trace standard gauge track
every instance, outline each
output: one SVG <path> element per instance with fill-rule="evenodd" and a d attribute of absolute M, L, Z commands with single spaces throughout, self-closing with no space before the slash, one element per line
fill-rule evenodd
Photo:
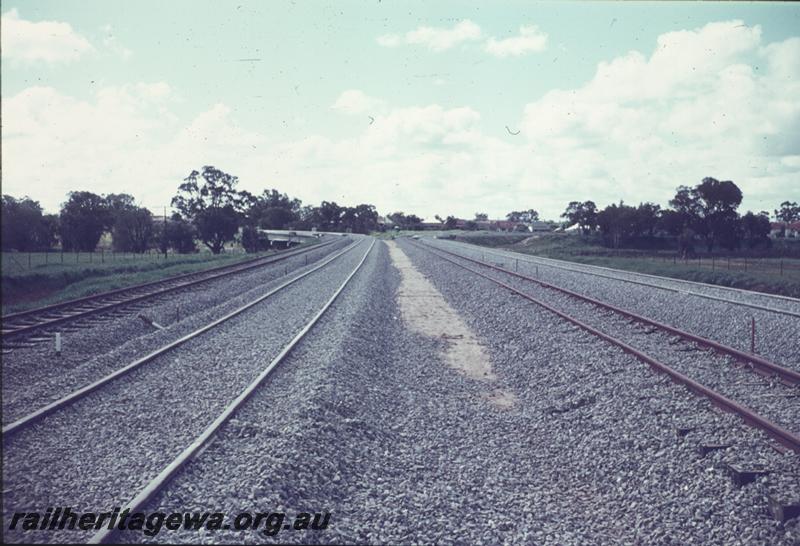
<path fill-rule="evenodd" d="M 470 272 L 506 289 L 514 294 L 538 305 L 550 312 L 603 340 L 616 346 L 658 371 L 667 375 L 674 381 L 707 398 L 715 405 L 742 418 L 745 422 L 764 432 L 783 447 L 800 453 L 800 435 L 778 424 L 773 420 L 718 391 L 719 385 L 712 387 L 690 377 L 684 365 L 680 371 L 674 363 L 666 364 L 662 358 L 653 356 L 651 347 L 647 352 L 633 345 L 631 340 L 636 336 L 627 330 L 623 335 L 620 326 L 611 329 L 613 333 L 590 324 L 584 318 L 580 319 L 551 304 L 491 275 L 467 265 L 462 261 L 469 261 L 494 270 L 501 270 L 505 273 L 544 285 L 539 281 L 456 254 L 456 260 L 437 247 L 415 243 L 411 243 L 415 248 L 422 249 L 460 268 Z M 789 373 L 785 377 L 794 380 L 798 377 L 795 371 L 783 369 L 774 363 L 768 369 L 775 374 L 779 369 Z M 730 356 L 735 349 L 725 347 L 714 342 L 716 350 L 726 349 L 724 352 Z M 791 426 L 796 424 L 793 419 L 785 417 L 786 411 L 777 412 Z M 708 377 L 713 376 L 713 371 L 722 367 L 712 365 Z M 572 295 L 588 302 L 586 297 L 572 293 Z M 677 335 L 678 330 L 670 327 L 669 333 Z M 658 327 L 663 326 L 651 321 L 647 324 Z M 697 343 L 701 341 L 691 339 Z M 786 409 L 791 402 L 787 402 Z"/>
<path fill-rule="evenodd" d="M 686 340 L 728 355 L 747 364 L 759 372 L 769 376 L 775 376 L 788 385 L 800 385 L 800 372 L 780 365 L 758 355 L 740 350 L 707 338 L 702 337 L 673 326 L 648 318 L 636 313 L 582 294 L 555 285 L 551 283 L 516 272 L 497 265 L 484 262 L 456 253 L 436 247 L 437 251 L 520 279 L 534 283 L 545 288 L 559 292 L 638 322 L 658 329 Z"/>
<path fill-rule="evenodd" d="M 480 248 L 459 242 L 447 241 L 448 246 L 455 247 L 472 254 L 490 255 L 519 262 L 561 270 L 584 275 L 607 279 L 619 282 L 643 286 L 654 289 L 687 295 L 782 315 L 800 318 L 800 300 L 791 297 L 764 293 L 717 285 L 712 285 L 679 279 L 609 268 L 511 252 Z M 769 305 L 741 299 L 742 297 L 767 301 Z M 702 290 L 709 290 L 729 297 L 707 293 Z M 443 249 L 439 244 L 436 248 Z"/>
<path fill-rule="evenodd" d="M 224 409 L 202 432 L 194 441 L 164 467 L 158 475 L 145 484 L 136 496 L 123 507 L 123 511 L 135 512 L 141 509 L 172 480 L 175 475 L 204 448 L 217 432 L 253 394 L 264 382 L 270 374 L 290 353 L 295 346 L 308 334 L 339 296 L 367 259 L 375 243 L 374 239 L 356 266 L 317 313 L 306 324 L 283 348 L 245 389 L 232 401 Z M 109 542 L 114 538 L 115 529 L 104 528 L 98 532 L 87 542 L 91 544 Z"/>
<path fill-rule="evenodd" d="M 93 295 L 23 312 L 11 314 L 2 317 L 2 339 L 4 344 L 20 339 L 26 342 L 37 341 L 31 334 L 46 332 L 54 327 L 89 319 L 100 318 L 100 316 L 141 302 L 148 299 L 180 290 L 195 287 L 203 283 L 278 263 L 291 258 L 328 247 L 338 241 L 332 241 L 295 250 L 283 251 L 276 255 L 256 258 L 235 264 L 182 275 Z"/>
<path fill-rule="evenodd" d="M 265 294 L 200 328 L 193 331 L 170 343 L 83 387 L 44 406 L 2 427 L 2 434 L 4 439 L 36 423 L 46 416 L 56 411 L 71 405 L 104 386 L 117 379 L 181 346 L 191 340 L 215 328 L 315 272 L 322 269 L 335 260 L 352 250 L 358 245 L 360 241 L 355 241 L 343 249 L 330 256 L 312 268 L 285 281 Z"/>

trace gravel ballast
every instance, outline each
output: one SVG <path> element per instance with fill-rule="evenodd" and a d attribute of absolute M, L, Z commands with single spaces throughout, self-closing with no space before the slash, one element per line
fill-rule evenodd
<path fill-rule="evenodd" d="M 552 261 L 491 249 L 483 249 L 469 245 L 440 240 L 427 240 L 425 243 L 477 259 L 482 259 L 533 277 L 538 273 L 540 280 L 604 301 L 650 318 L 678 327 L 691 333 L 717 341 L 743 351 L 750 351 L 751 335 L 751 320 L 755 318 L 756 332 L 756 353 L 789 368 L 800 370 L 800 318 L 695 296 L 684 292 L 688 290 L 767 306 L 785 308 L 800 314 L 800 302 L 786 298 L 776 298 L 752 292 L 726 290 L 708 285 L 693 285 L 689 288 L 684 284 L 664 278 L 636 278 L 639 280 L 676 288 L 679 292 L 667 291 L 584 273 L 549 267 Z M 602 274 L 627 278 L 626 272 L 602 270 Z M 560 262 L 571 269 L 578 264 Z"/>
<path fill-rule="evenodd" d="M 38 344 L 30 349 L 15 349 L 11 354 L 3 356 L 2 385 L 3 411 L 2 420 L 4 425 L 95 380 L 233 310 L 282 283 L 288 274 L 308 270 L 347 245 L 351 240 L 337 240 L 334 244 L 271 265 L 201 284 L 195 288 L 175 292 L 146 301 L 146 307 L 140 311 L 128 307 L 119 317 L 104 316 L 101 324 L 62 335 L 62 356 L 56 356 L 53 342 Z M 164 330 L 158 330 L 146 324 L 137 316 L 140 312 L 164 327 Z"/>
<path fill-rule="evenodd" d="M 645 364 L 498 286 L 405 241 L 397 241 L 417 269 L 433 284 L 486 350 L 495 379 L 490 383 L 468 377 L 441 359 L 450 341 L 406 328 L 396 296 L 401 281 L 384 244 L 378 242 L 363 267 L 317 325 L 196 458 L 147 506 L 146 511 L 275 512 L 331 512 L 325 531 L 282 530 L 272 537 L 256 531 L 166 531 L 152 538 L 135 531 L 115 536 L 125 542 L 210 543 L 250 543 L 635 544 L 797 544 L 800 538 L 797 518 L 781 525 L 769 516 L 768 494 L 800 499 L 800 456 L 779 454 L 767 446 L 765 436 L 649 369 Z M 279 322 L 266 308 L 251 320 L 228 324 L 213 341 L 179 351 L 179 365 L 165 362 L 159 379 L 173 382 L 171 402 L 155 392 L 155 378 L 109 389 L 90 404 L 51 417 L 30 434 L 22 434 L 5 445 L 6 512 L 59 504 L 106 511 L 125 502 L 121 491 L 135 491 L 207 421 L 243 374 L 269 361 L 272 335 L 299 313 L 283 313 Z M 301 305 L 318 306 L 362 256 L 366 241 L 328 281 L 300 286 L 268 309 L 278 312 Z M 734 485 L 722 466 L 727 463 L 767 466 L 773 473 L 741 488 Z M 58 535 L 12 534 L 7 541 L 83 540 L 83 534 L 66 532 Z M 513 394 L 513 404 L 504 408 L 492 403 L 486 393 L 496 388 Z M 732 446 L 700 457 L 699 445 L 719 442 Z M 156 395 L 166 404 L 155 419 L 145 405 Z M 100 439 L 99 445 L 80 450 L 92 438 Z"/>
<path fill-rule="evenodd" d="M 639 323 L 611 311 L 524 279 L 445 254 L 445 257 L 506 284 L 638 349 L 694 380 L 742 404 L 789 431 L 800 434 L 800 393 L 797 387 L 763 377 L 749 368 L 739 365 L 734 358 L 724 355 L 648 325 Z"/>
<path fill-rule="evenodd" d="M 271 537 L 257 531 L 177 532 L 159 536 L 171 542 L 426 543 L 584 543 L 794 544 L 799 536 L 796 519 L 782 526 L 769 517 L 766 496 L 779 478 L 798 466 L 797 455 L 780 456 L 765 445 L 763 436 L 623 354 L 486 281 L 403 243 L 403 248 L 489 348 L 498 386 L 515 391 L 517 403 L 502 410 L 486 400 L 486 383 L 468 378 L 436 358 L 446 341 L 410 333 L 399 318 L 394 295 L 400 281 L 382 249 L 331 310 L 332 315 L 289 358 L 208 449 L 158 496 L 148 509 L 272 512 L 331 511 L 330 525 L 325 531 L 284 531 Z M 767 463 L 777 475 L 737 489 L 720 467 L 723 462 L 742 459 Z M 699 457 L 697 445 L 714 440 L 731 441 L 732 448 Z M 153 541 L 137 533 L 122 537 L 131 542 Z M 697 426 L 683 438 L 675 434 L 677 427 Z M 792 480 L 779 486 L 785 492 L 798 485 Z"/>
<path fill-rule="evenodd" d="M 103 512 L 124 504 L 197 436 L 242 390 L 319 309 L 359 261 L 369 244 L 365 241 L 327 266 L 279 292 L 258 305 L 106 386 L 69 407 L 47 417 L 39 423 L 4 440 L 3 480 L 4 484 L 4 513 L 7 521 L 13 511 L 44 510 L 43 506 L 70 506 L 75 510 Z M 6 531 L 6 541 L 84 541 L 76 531 L 25 533 Z"/>

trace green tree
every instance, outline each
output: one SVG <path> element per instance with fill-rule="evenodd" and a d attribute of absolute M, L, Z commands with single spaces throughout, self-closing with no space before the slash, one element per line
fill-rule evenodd
<path fill-rule="evenodd" d="M 113 248 L 118 251 L 127 252 L 143 253 L 148 249 L 154 234 L 153 219 L 151 212 L 147 209 L 136 205 L 134 197 L 128 194 L 110 194 L 105 197 L 109 214 Z"/>
<path fill-rule="evenodd" d="M 27 251 L 50 248 L 54 242 L 52 215 L 43 216 L 40 203 L 27 197 L 17 199 L 9 195 L 2 195 L 2 213 L 0 217 L 2 224 L 0 231 L 3 250 L 12 250 Z"/>
<path fill-rule="evenodd" d="M 636 209 L 635 220 L 635 227 L 636 235 L 653 237 L 661 215 L 661 209 L 660 205 L 648 202 L 640 203 Z"/>
<path fill-rule="evenodd" d="M 93 252 L 102 235 L 109 227 L 111 223 L 111 217 L 106 199 L 99 195 L 85 191 L 76 191 L 68 193 L 68 201 L 62 204 L 59 223 L 62 245 L 65 250 L 74 250 L 88 252 Z"/>
<path fill-rule="evenodd" d="M 154 223 L 152 214 L 148 209 L 136 206 L 116 213 L 112 233 L 112 243 L 115 250 L 125 252 L 143 253 L 149 248 L 154 235 Z"/>
<path fill-rule="evenodd" d="M 744 240 L 749 247 L 752 248 L 763 246 L 769 247 L 771 242 L 768 236 L 770 232 L 770 223 L 768 213 L 762 212 L 758 214 L 749 211 L 741 217 L 741 227 Z"/>
<path fill-rule="evenodd" d="M 710 253 L 717 242 L 721 243 L 724 247 L 732 248 L 738 245 L 738 239 L 740 235 L 737 230 L 738 222 L 738 214 L 736 210 L 742 200 L 742 191 L 731 181 L 719 181 L 713 178 L 708 177 L 695 187 L 691 189 L 685 186 L 679 186 L 675 197 L 670 201 L 670 205 L 685 219 L 685 226 L 695 231 L 705 239 L 707 249 Z"/>
<path fill-rule="evenodd" d="M 457 220 L 458 219 L 453 216 L 447 216 L 447 217 L 444 223 L 445 228 L 449 230 L 454 229 L 457 227 Z"/>
<path fill-rule="evenodd" d="M 415 230 L 419 229 L 423 219 L 413 214 L 406 215 L 405 213 L 401 212 L 395 212 L 387 215 L 387 217 L 392 223 L 402 229 L 411 230 Z"/>
<path fill-rule="evenodd" d="M 266 233 L 262 233 L 258 228 L 252 225 L 246 225 L 242 227 L 241 242 L 243 247 L 247 253 L 254 253 L 263 251 L 269 249 L 269 239 Z"/>
<path fill-rule="evenodd" d="M 539 220 L 539 214 L 536 210 L 532 209 L 521 211 L 512 211 L 506 215 L 507 220 L 514 222 L 532 223 Z"/>
<path fill-rule="evenodd" d="M 597 214 L 596 220 L 603 238 L 605 244 L 614 248 L 619 248 L 622 243 L 631 237 L 636 235 L 638 231 L 638 218 L 637 209 L 620 201 L 619 205 L 613 204 L 608 206 Z"/>
<path fill-rule="evenodd" d="M 588 234 L 594 231 L 597 224 L 597 208 L 593 201 L 588 200 L 584 202 L 573 201 L 569 203 L 564 213 L 561 214 L 561 217 L 566 218 L 572 226 L 577 224 L 584 235 Z"/>
<path fill-rule="evenodd" d="M 786 223 L 792 223 L 800 220 L 800 206 L 795 202 L 783 201 L 780 206 L 780 209 L 776 209 L 774 213 L 776 220 Z"/>
<path fill-rule="evenodd" d="M 476 211 L 474 220 L 477 222 L 478 221 L 487 221 L 488 219 L 488 214 L 486 213 L 481 212 L 477 212 Z"/>
<path fill-rule="evenodd" d="M 378 223 L 378 213 L 373 205 L 365 204 L 361 204 L 354 207 L 346 207 L 343 212 L 341 218 L 341 224 L 343 228 L 355 233 L 367 234 L 377 229 Z"/>
<path fill-rule="evenodd" d="M 302 203 L 299 199 L 291 198 L 286 194 L 274 189 L 264 190 L 260 196 L 252 196 L 246 192 L 241 192 L 245 199 L 247 206 L 246 216 L 250 224 L 266 229 L 286 229 L 294 222 L 299 220 Z"/>
<path fill-rule="evenodd" d="M 219 254 L 226 243 L 232 241 L 239 228 L 246 199 L 235 190 L 239 178 L 211 166 L 204 166 L 202 172 L 192 171 L 178 189 L 178 193 L 172 200 L 172 205 L 189 221 L 194 225 L 198 237 L 202 243 L 206 245 L 213 254 Z"/>

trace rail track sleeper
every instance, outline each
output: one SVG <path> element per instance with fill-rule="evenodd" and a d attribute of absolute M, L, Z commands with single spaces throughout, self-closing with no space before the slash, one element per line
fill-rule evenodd
<path fill-rule="evenodd" d="M 155 298 L 179 289 L 200 289 L 199 284 L 241 272 L 269 265 L 311 252 L 336 243 L 332 241 L 326 243 L 289 251 L 277 255 L 255 258 L 245 266 L 224 266 L 207 270 L 190 280 L 194 274 L 186 274 L 166 280 L 155 281 L 132 287 L 119 289 L 104 293 L 85 297 L 41 308 L 9 315 L 2 318 L 4 324 L 19 324 L 18 320 L 34 320 L 29 323 L 7 329 L 3 336 L 24 335 L 34 330 L 52 326 L 73 320 L 79 320 L 82 315 L 93 315 L 107 312 L 118 307 L 125 306 L 134 311 L 141 310 L 140 307 L 129 307 L 137 304 L 148 305 L 141 300 Z M 97 300 L 113 295 L 128 295 L 117 303 L 95 305 Z M 43 313 L 52 312 L 58 310 L 65 310 L 64 316 L 46 321 L 36 320 Z M 167 287 L 167 282 L 173 283 Z"/>
<path fill-rule="evenodd" d="M 514 258 L 536 266 L 538 276 L 538 266 L 542 261 L 544 266 L 612 280 L 645 286 L 651 288 L 674 292 L 689 296 L 695 296 L 728 303 L 796 317 L 800 318 L 800 313 L 793 311 L 714 296 L 684 289 L 664 286 L 612 275 L 598 273 L 595 269 L 610 271 L 617 274 L 636 276 L 654 279 L 661 282 L 672 282 L 678 284 L 685 284 L 723 291 L 732 291 L 758 297 L 770 298 L 783 301 L 787 301 L 793 304 L 800 304 L 800 299 L 775 294 L 771 294 L 717 285 L 713 285 L 669 277 L 661 277 L 654 275 L 585 264 L 577 264 L 569 262 L 573 267 L 562 265 L 563 261 L 537 256 L 529 258 Z M 472 250 L 463 246 L 463 244 L 456 245 L 467 250 Z M 496 255 L 504 255 L 497 252 L 488 251 Z M 562 262 L 556 265 L 551 262 Z M 438 244 L 435 248 L 442 249 Z"/>
<path fill-rule="evenodd" d="M 486 279 L 538 305 L 569 322 L 606 341 L 618 347 L 627 353 L 646 363 L 652 368 L 667 375 L 670 379 L 707 398 L 716 406 L 723 410 L 734 414 L 752 426 L 765 432 L 776 441 L 793 450 L 800 453 L 800 435 L 795 434 L 759 415 L 749 408 L 703 385 L 623 341 L 616 338 L 580 320 L 497 279 L 462 264 L 446 256 L 433 251 L 430 246 L 410 243 L 416 247 L 424 249 L 455 265 Z"/>
<path fill-rule="evenodd" d="M 93 392 L 99 388 L 166 353 L 177 347 L 225 322 L 267 299 L 276 293 L 319 270 L 340 257 L 351 251 L 359 245 L 359 240 L 338 251 L 316 266 L 290 278 L 261 296 L 200 328 L 189 333 L 172 342 L 97 380 L 74 391 L 3 427 L 2 434 L 4 438 L 29 426 L 55 411 L 69 405 Z"/>
<path fill-rule="evenodd" d="M 446 250 L 434 247 L 439 251 L 482 266 L 497 270 L 509 275 L 529 281 L 587 302 L 609 311 L 625 316 L 634 322 L 639 322 L 666 331 L 684 339 L 713 349 L 750 363 L 762 370 L 770 372 L 780 377 L 790 385 L 800 384 L 800 372 L 782 366 L 757 355 L 739 350 L 709 339 L 684 331 L 672 326 L 643 316 L 616 306 L 553 284 L 500 267 L 496 266 Z"/>
<path fill-rule="evenodd" d="M 217 432 L 232 416 L 253 394 L 262 384 L 269 375 L 290 353 L 294 348 L 308 333 L 336 300 L 365 262 L 375 244 L 374 239 L 357 265 L 321 309 L 295 336 L 267 366 L 223 411 L 195 440 L 174 459 L 153 479 L 147 483 L 144 487 L 123 509 L 134 512 L 144 507 L 146 503 L 162 490 L 165 485 L 190 461 L 205 449 Z M 97 544 L 107 542 L 113 538 L 115 530 L 106 528 L 100 530 L 89 539 L 88 544 Z"/>

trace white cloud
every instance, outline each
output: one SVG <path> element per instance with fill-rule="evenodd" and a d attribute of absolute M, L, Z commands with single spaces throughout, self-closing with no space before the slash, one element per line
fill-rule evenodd
<path fill-rule="evenodd" d="M 395 47 L 402 44 L 423 45 L 436 52 L 444 51 L 465 42 L 480 39 L 482 35 L 480 27 L 470 20 L 462 20 L 450 28 L 421 26 L 414 30 L 408 32 L 404 35 L 392 34 L 383 35 L 377 38 L 378 44 L 385 47 Z"/>
<path fill-rule="evenodd" d="M 120 57 L 124 60 L 128 60 L 133 54 L 131 50 L 123 46 L 118 42 L 114 34 L 113 27 L 109 24 L 101 26 L 101 31 L 103 32 L 104 36 L 102 40 L 103 45 L 106 51 L 108 51 Z"/>
<path fill-rule="evenodd" d="M 650 56 L 636 51 L 599 64 L 593 79 L 577 89 L 553 90 L 525 107 L 522 131 L 532 147 L 558 165 L 554 180 L 580 188 L 596 182 L 595 193 L 577 191 L 601 204 L 621 198 L 631 201 L 648 199 L 665 203 L 679 184 L 695 184 L 706 175 L 734 180 L 744 190 L 746 207 L 759 208 L 757 204 L 748 204 L 747 195 L 761 195 L 768 199 L 797 193 L 790 178 L 776 174 L 779 165 L 784 173 L 793 165 L 780 157 L 800 153 L 800 72 L 800 39 L 795 38 L 776 44 L 762 45 L 760 26 L 747 27 L 741 21 L 713 22 L 699 29 L 670 32 L 660 36 Z M 578 166 L 588 172 L 570 172 Z"/>
<path fill-rule="evenodd" d="M 380 36 L 376 39 L 378 44 L 384 47 L 397 47 L 403 43 L 403 39 L 400 35 L 394 34 L 388 34 Z"/>
<path fill-rule="evenodd" d="M 369 96 L 358 89 L 344 90 L 333 105 L 332 108 L 348 114 L 357 114 L 373 112 L 383 106 L 383 101 Z"/>
<path fill-rule="evenodd" d="M 599 64 L 593 77 L 574 89 L 553 90 L 524 106 L 517 136 L 488 124 L 479 111 L 466 105 L 423 104 L 399 107 L 351 88 L 337 97 L 332 107 L 341 112 L 372 115 L 374 123 L 353 117 L 354 137 L 336 138 L 311 133 L 302 138 L 280 141 L 242 125 L 228 105 L 216 104 L 182 122 L 171 111 L 176 92 L 163 81 L 104 88 L 88 101 L 80 101 L 48 88 L 31 88 L 7 99 L 4 105 L 4 191 L 14 195 L 32 195 L 52 211 L 69 190 L 87 188 L 97 192 L 129 191 L 147 205 L 168 203 L 181 179 L 192 169 L 210 163 L 240 177 L 242 188 L 257 192 L 270 185 L 313 204 L 325 199 L 345 204 L 374 203 L 382 213 L 403 209 L 431 219 L 434 214 L 469 216 L 480 209 L 494 216 L 532 206 L 554 220 L 570 200 L 594 199 L 600 207 L 619 200 L 636 203 L 646 199 L 666 204 L 679 184 L 696 184 L 705 176 L 734 180 L 745 192 L 744 209 L 771 209 L 783 200 L 800 198 L 796 185 L 800 166 L 800 37 L 764 45 L 759 28 L 733 21 L 662 35 L 648 52 L 630 52 Z"/>
<path fill-rule="evenodd" d="M 162 183 L 153 172 L 157 146 L 169 132 L 175 130 L 177 119 L 163 104 L 166 84 L 140 84 L 100 89 L 90 101 L 82 101 L 63 94 L 50 87 L 30 87 L 4 100 L 4 133 L 2 143 L 4 162 L 4 193 L 41 195 L 43 206 L 55 211 L 68 190 L 89 189 L 97 192 L 126 191 L 137 196 L 147 194 L 149 185 Z M 160 97 L 152 98 L 153 89 L 160 89 Z"/>
<path fill-rule="evenodd" d="M 529 26 L 521 26 L 519 36 L 512 37 L 498 40 L 493 37 L 486 42 L 485 48 L 488 53 L 501 58 L 509 56 L 520 56 L 530 52 L 540 52 L 546 50 L 548 35 L 540 30 L 534 25 Z"/>
<path fill-rule="evenodd" d="M 52 21 L 31 22 L 20 18 L 17 9 L 13 8 L 2 15 L 0 24 L 2 32 L 2 56 L 15 62 L 29 62 L 44 61 L 50 63 L 75 61 L 85 54 L 95 49 L 86 38 L 74 31 L 68 23 Z"/>

